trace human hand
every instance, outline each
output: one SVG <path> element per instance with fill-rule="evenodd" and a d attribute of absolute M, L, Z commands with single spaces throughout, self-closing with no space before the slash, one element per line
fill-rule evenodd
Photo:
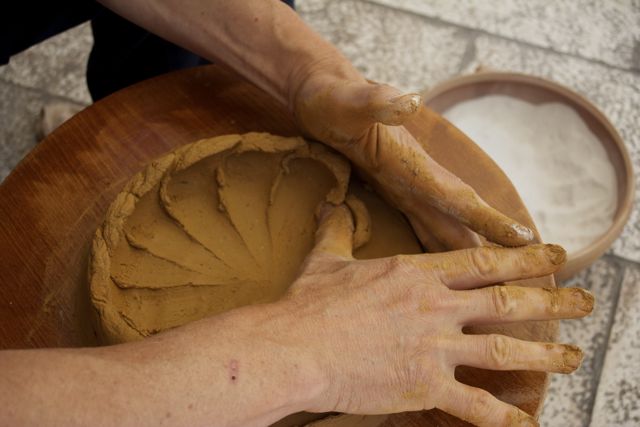
<path fill-rule="evenodd" d="M 462 333 L 463 326 L 581 317 L 590 313 L 593 307 L 593 296 L 582 288 L 546 289 L 511 286 L 480 287 L 504 281 L 543 276 L 553 273 L 565 261 L 565 251 L 558 246 L 541 244 L 517 248 L 477 248 L 437 254 L 405 255 L 375 260 L 354 260 L 352 254 L 353 223 L 349 210 L 343 206 L 325 208 L 316 237 L 316 246 L 306 260 L 300 276 L 280 303 L 286 312 L 296 314 L 288 329 L 320 367 L 322 391 L 306 411 L 319 412 L 335 411 L 356 414 L 378 414 L 438 408 L 480 426 L 522 426 L 538 425 L 533 418 L 516 407 L 500 401 L 486 391 L 457 382 L 453 375 L 456 366 L 461 365 L 494 370 L 525 370 L 570 373 L 580 365 L 582 353 L 579 348 L 569 345 L 529 342 L 501 335 L 467 335 Z"/>
<path fill-rule="evenodd" d="M 342 57 L 336 54 L 325 60 L 312 63 L 293 75 L 289 103 L 299 125 L 308 135 L 329 145 L 349 158 L 369 179 L 376 189 L 406 214 L 422 243 L 432 251 L 479 246 L 479 238 L 472 230 L 494 242 L 506 246 L 518 246 L 531 243 L 535 237 L 531 230 L 494 209 L 481 199 L 473 189 L 433 160 L 402 124 L 421 109 L 421 97 L 416 94 L 404 94 L 390 86 L 367 81 Z M 435 112 L 430 117 L 433 138 L 466 137 Z"/>

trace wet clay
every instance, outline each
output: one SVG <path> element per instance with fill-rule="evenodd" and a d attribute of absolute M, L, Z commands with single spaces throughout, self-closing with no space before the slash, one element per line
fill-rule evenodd
<path fill-rule="evenodd" d="M 106 344 L 137 340 L 180 325 L 241 306 L 278 300 L 293 282 L 304 259 L 313 247 L 316 228 L 316 212 L 322 203 L 347 204 L 355 218 L 354 257 L 364 259 L 422 252 L 417 239 L 404 217 L 361 183 L 350 179 L 350 165 L 344 158 L 319 144 L 309 143 L 300 138 L 288 138 L 256 133 L 241 135 L 230 135 L 197 141 L 155 161 L 128 183 L 109 208 L 104 222 L 94 236 L 89 276 L 92 302 L 98 314 L 99 333 Z M 317 426 L 351 425 L 376 426 L 384 417 L 337 416 L 324 421 Z M 278 426 L 299 425 L 322 418 L 323 414 L 298 414 L 278 422 Z"/>
<path fill-rule="evenodd" d="M 317 225 L 315 213 L 322 203 L 340 204 L 346 202 L 354 214 L 357 229 L 354 238 L 356 258 L 371 258 L 422 252 L 421 248 L 412 230 L 402 215 L 357 181 L 350 182 L 350 165 L 343 157 L 319 144 L 309 143 L 300 138 L 288 138 L 256 133 L 241 135 L 230 135 L 197 141 L 155 161 L 128 183 L 109 208 L 104 223 L 95 234 L 89 275 L 92 301 L 98 315 L 99 330 L 105 343 L 115 343 L 136 340 L 211 315 L 245 305 L 277 300 L 293 282 L 304 259 L 312 248 Z"/>

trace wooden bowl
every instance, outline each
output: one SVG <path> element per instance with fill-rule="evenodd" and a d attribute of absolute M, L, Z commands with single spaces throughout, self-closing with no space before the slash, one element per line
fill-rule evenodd
<path fill-rule="evenodd" d="M 0 281 L 0 348 L 57 347 L 93 346 L 98 344 L 92 323 L 87 280 L 87 261 L 91 240 L 109 205 L 126 181 L 151 161 L 180 146 L 202 138 L 232 133 L 259 131 L 288 136 L 299 134 L 290 114 L 271 97 L 235 74 L 216 66 L 206 66 L 163 75 L 122 90 L 92 105 L 69 120 L 38 145 L 0 185 Z M 471 184 L 486 201 L 527 226 L 533 226 L 532 221 L 511 183 L 493 161 L 468 139 L 432 138 L 423 123 L 442 120 L 433 112 L 425 108 L 407 127 L 433 158 Z M 532 414 L 539 414 L 548 384 L 549 374 L 528 371 L 500 372 L 460 367 L 455 374 L 461 381 L 480 387 Z M 554 341 L 557 336 L 557 322 L 527 322 L 475 329 L 482 333 L 494 332 L 534 341 Z M 389 417 L 383 427 L 461 426 L 467 424 L 440 411 L 398 414 Z M 517 282 L 520 286 L 541 287 L 556 286 L 551 276 Z M 440 125 L 440 135 L 446 134 Z"/>
<path fill-rule="evenodd" d="M 517 73 L 505 72 L 482 71 L 475 74 L 458 77 L 443 83 L 423 93 L 425 104 L 436 111 L 442 113 L 458 103 L 487 95 L 507 95 L 535 104 L 554 102 L 563 103 L 575 110 L 602 144 L 616 172 L 617 184 L 617 207 L 612 224 L 606 231 L 588 246 L 568 254 L 568 262 L 555 276 L 557 281 L 566 280 L 590 265 L 606 251 L 620 234 L 629 217 L 633 205 L 634 187 L 634 176 L 628 151 L 621 137 L 603 113 L 584 97 L 561 85 L 545 79 Z"/>

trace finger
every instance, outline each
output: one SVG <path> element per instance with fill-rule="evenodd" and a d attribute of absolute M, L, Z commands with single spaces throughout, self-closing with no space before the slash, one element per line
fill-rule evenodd
<path fill-rule="evenodd" d="M 348 194 L 345 200 L 346 204 L 350 210 L 354 223 L 354 229 L 352 243 L 352 250 L 357 249 L 367 243 L 371 237 L 371 219 L 369 211 L 364 203 L 354 195 Z"/>
<path fill-rule="evenodd" d="M 353 137 L 359 136 L 362 132 L 378 122 L 395 126 L 400 125 L 420 110 L 422 103 L 421 95 L 414 93 L 405 93 L 388 85 L 367 82 L 365 83 L 348 83 L 337 87 L 332 91 L 333 105 L 340 108 L 340 117 L 336 117 L 337 123 L 341 123 L 340 128 Z"/>
<path fill-rule="evenodd" d="M 539 426 L 536 420 L 528 414 L 516 407 L 501 401 L 486 391 L 457 382 L 452 382 L 449 388 L 442 396 L 442 403 L 435 405 L 438 408 L 461 419 L 481 427 L 504 427 L 525 426 L 530 427 Z"/>
<path fill-rule="evenodd" d="M 549 244 L 537 244 L 516 248 L 482 247 L 444 253 L 424 255 L 425 262 L 424 267 L 436 272 L 445 285 L 452 289 L 467 289 L 480 287 L 500 282 L 539 277 L 554 273 L 566 262 L 566 253 L 561 246 Z"/>
<path fill-rule="evenodd" d="M 433 253 L 460 249 L 477 247 L 481 245 L 479 237 L 461 223 L 450 216 L 444 214 L 430 206 L 425 206 L 421 211 L 420 216 L 408 215 L 411 224 L 421 242 Z"/>
<path fill-rule="evenodd" d="M 416 93 L 404 93 L 400 90 L 388 85 L 371 82 L 365 83 L 355 83 L 342 87 L 340 91 L 336 91 L 335 96 L 343 100 L 340 104 L 350 108 L 351 112 L 355 113 L 363 127 L 368 127 L 376 123 L 381 123 L 392 126 L 399 126 L 416 113 L 422 105 L 422 97 Z"/>
<path fill-rule="evenodd" d="M 409 219 L 412 227 L 416 235 L 424 248 L 425 248 L 427 252 L 432 253 L 445 252 L 447 248 L 434 234 L 429 227 L 425 225 L 422 221 L 413 221 L 410 217 Z"/>
<path fill-rule="evenodd" d="M 533 231 L 500 212 L 489 205 L 479 196 L 473 188 L 443 167 L 429 156 L 424 156 L 424 162 L 423 169 L 431 172 L 423 184 L 425 192 L 429 195 L 429 203 L 444 213 L 450 215 L 467 226 L 474 231 L 484 236 L 489 240 L 504 246 L 520 246 L 532 242 L 535 237 Z"/>
<path fill-rule="evenodd" d="M 352 108 L 360 113 L 365 122 L 370 126 L 377 122 L 393 126 L 397 126 L 401 125 L 412 116 L 419 111 L 422 104 L 422 96 L 416 93 L 404 93 L 400 90 L 389 85 L 383 84 L 368 80 L 366 84 L 354 84 L 349 86 L 343 93 L 348 96 L 352 101 Z"/>
<path fill-rule="evenodd" d="M 420 161 L 422 165 L 411 165 L 411 170 L 418 166 L 425 172 L 419 189 L 425 193 L 422 199 L 427 201 L 441 211 L 454 217 L 479 234 L 484 236 L 489 240 L 504 246 L 519 246 L 530 243 L 534 240 L 535 234 L 528 228 L 491 207 L 477 194 L 475 190 L 445 168 L 427 154 Z M 425 109 L 420 121 L 421 133 L 428 135 L 428 139 L 435 139 L 454 142 L 468 147 L 472 153 L 474 145 L 466 135 L 450 123 L 444 117 L 431 110 Z M 460 155 L 464 159 L 464 153 Z"/>
<path fill-rule="evenodd" d="M 465 335 L 461 338 L 456 339 L 445 345 L 448 360 L 456 366 L 461 365 L 490 370 L 523 370 L 560 373 L 568 374 L 576 370 L 581 364 L 583 357 L 583 353 L 577 346 L 553 343 L 542 343 L 525 341 L 497 334 L 490 335 Z"/>
<path fill-rule="evenodd" d="M 491 207 L 473 189 L 434 160 L 404 127 L 389 127 L 380 125 L 371 127 L 362 136 L 362 145 L 336 147 L 376 182 L 378 189 L 408 216 L 419 218 L 431 207 L 452 218 L 491 241 L 507 246 L 519 246 L 532 242 L 536 236 L 531 230 Z M 437 133 L 428 138 L 440 137 Z"/>
<path fill-rule="evenodd" d="M 487 288 L 456 292 L 460 297 L 460 309 L 461 321 L 463 325 L 491 324 L 532 320 L 570 319 L 583 317 L 592 312 L 594 305 L 594 297 L 590 292 L 579 288 L 527 288 L 516 286 L 493 286 Z"/>
<path fill-rule="evenodd" d="M 319 223 L 315 238 L 316 242 L 313 253 L 326 253 L 348 258 L 352 258 L 353 241 L 354 228 L 352 216 L 348 208 L 343 205 L 336 206 L 329 204 L 325 204 L 320 210 L 318 217 Z"/>

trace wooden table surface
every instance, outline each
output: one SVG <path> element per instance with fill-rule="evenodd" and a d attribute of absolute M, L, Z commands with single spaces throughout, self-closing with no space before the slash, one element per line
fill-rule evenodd
<path fill-rule="evenodd" d="M 216 66 L 207 66 L 164 75 L 130 87 L 100 101 L 73 117 L 38 145 L 0 186 L 0 348 L 69 347 L 97 345 L 94 330 L 86 280 L 87 262 L 91 238 L 111 201 L 127 180 L 151 160 L 181 145 L 206 137 L 231 133 L 261 131 L 288 136 L 299 134 L 288 112 L 266 94 L 234 74 Z M 506 177 L 484 153 L 470 141 L 443 138 L 442 124 L 426 109 L 407 127 L 437 161 L 473 186 L 483 198 L 500 210 L 527 225 L 532 225 L 532 221 L 513 187 Z M 459 368 L 455 374 L 463 382 L 484 387 L 502 399 L 515 404 L 530 413 L 539 413 L 549 377 L 544 373 L 523 372 L 495 372 L 476 369 Z M 557 322 L 530 322 L 505 327 L 477 328 L 474 332 L 500 332 L 521 338 L 543 341 L 555 340 L 557 332 Z M 439 411 L 430 412 L 393 415 L 385 426 L 449 426 L 466 424 Z M 526 286 L 554 286 L 552 277 L 518 282 Z"/>

